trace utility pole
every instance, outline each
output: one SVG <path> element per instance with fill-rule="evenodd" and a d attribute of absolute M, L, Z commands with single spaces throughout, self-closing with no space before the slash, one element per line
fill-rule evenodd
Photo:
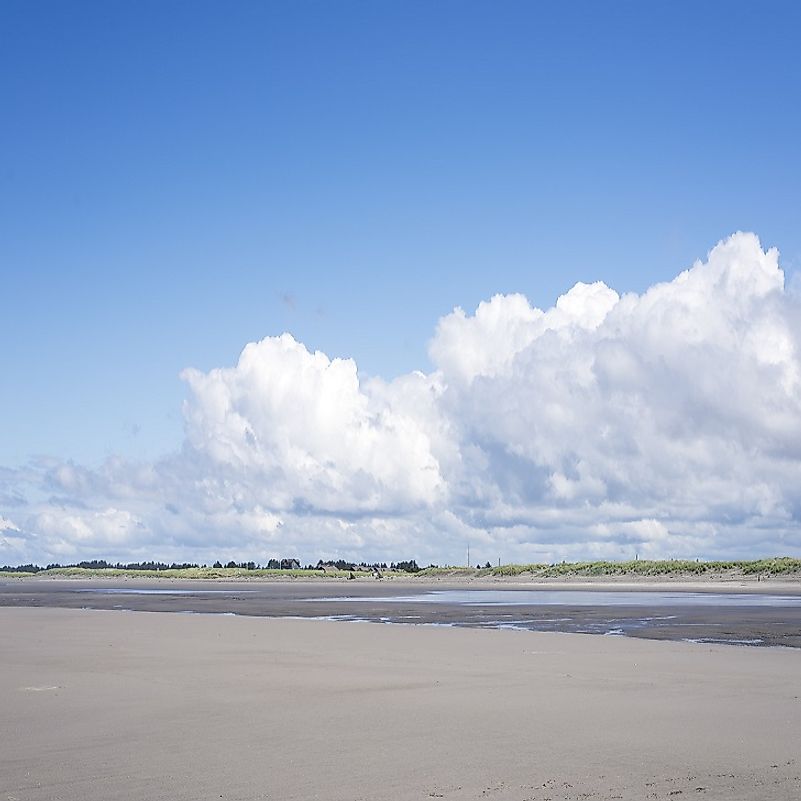
<path fill-rule="evenodd" d="M 467 545 L 467 567 L 469 568 L 471 563 L 470 562 L 470 545 L 468 540 Z"/>

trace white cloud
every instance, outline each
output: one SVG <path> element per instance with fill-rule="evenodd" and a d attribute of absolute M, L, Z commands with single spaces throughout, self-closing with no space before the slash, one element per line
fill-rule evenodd
<path fill-rule="evenodd" d="M 442 562 L 460 560 L 465 540 L 472 540 L 477 558 L 527 560 L 632 556 L 737 556 L 767 553 L 800 553 L 801 419 L 801 316 L 797 297 L 786 292 L 776 250 L 763 251 L 756 236 L 739 233 L 714 248 L 706 260 L 641 294 L 619 295 L 603 283 L 577 284 L 546 311 L 534 308 L 523 295 L 496 295 L 470 315 L 458 308 L 440 320 L 429 348 L 435 371 L 414 372 L 392 381 L 360 379 L 355 362 L 311 352 L 287 334 L 247 345 L 235 366 L 209 371 L 187 370 L 186 441 L 181 452 L 148 465 L 113 459 L 96 471 L 68 463 L 44 465 L 25 474 L 37 501 L 15 517 L 30 556 L 49 559 L 65 555 L 183 559 L 260 558 L 279 553 L 388 559 L 410 556 Z"/>
<path fill-rule="evenodd" d="M 354 361 L 347 359 L 329 359 L 324 353 L 310 352 L 288 334 L 246 345 L 236 366 L 204 373 L 188 369 L 182 374 L 192 393 L 184 408 L 188 441 L 193 449 L 237 479 L 252 486 L 258 480 L 260 494 L 271 508 L 286 510 L 299 505 L 331 511 L 401 511 L 436 504 L 444 491 L 443 480 L 424 425 L 413 408 L 407 408 L 403 395 L 415 389 L 407 384 L 423 384 L 423 390 L 434 394 L 437 390 L 423 375 L 398 382 L 397 389 L 378 383 L 361 386 Z"/>
<path fill-rule="evenodd" d="M 470 382 L 478 376 L 492 377 L 504 374 L 518 355 L 547 333 L 573 328 L 590 331 L 596 329 L 619 300 L 618 294 L 601 282 L 590 284 L 579 283 L 558 299 L 555 307 L 546 311 L 531 307 L 527 299 L 521 294 L 496 295 L 488 302 L 481 302 L 471 318 L 459 307 L 438 322 L 436 334 L 429 347 L 431 358 L 451 381 Z"/>

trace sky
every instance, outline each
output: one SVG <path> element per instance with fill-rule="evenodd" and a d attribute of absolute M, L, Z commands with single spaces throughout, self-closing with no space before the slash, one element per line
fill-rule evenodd
<path fill-rule="evenodd" d="M 278 555 L 457 562 L 468 540 L 481 561 L 653 556 L 717 558 L 801 552 L 798 481 L 801 435 L 798 276 L 801 265 L 801 69 L 796 54 L 801 11 L 796 3 L 250 2 L 31 3 L 4 0 L 0 12 L 0 563 L 88 558 L 263 559 Z"/>

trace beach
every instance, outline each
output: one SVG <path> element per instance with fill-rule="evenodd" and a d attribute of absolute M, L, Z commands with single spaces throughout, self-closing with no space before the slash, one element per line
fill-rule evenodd
<path fill-rule="evenodd" d="M 801 655 L 796 649 L 735 647 L 557 633 L 358 623 L 238 616 L 41 608 L 2 608 L 0 667 L 0 800 L 15 801 L 130 799 L 324 799 L 332 801 L 431 799 L 561 800 L 566 799 L 797 799 L 801 793 L 801 764 L 796 760 L 801 734 Z"/>
<path fill-rule="evenodd" d="M 220 614 L 280 618 L 290 617 L 491 628 L 520 628 L 533 631 L 608 634 L 663 640 L 711 642 L 801 648 L 801 584 L 797 581 L 610 581 L 601 580 L 533 582 L 507 580 L 435 581 L 424 579 L 362 580 L 311 579 L 201 580 L 111 577 L 57 579 L 48 577 L 0 579 L 0 607 L 32 607 Z"/>

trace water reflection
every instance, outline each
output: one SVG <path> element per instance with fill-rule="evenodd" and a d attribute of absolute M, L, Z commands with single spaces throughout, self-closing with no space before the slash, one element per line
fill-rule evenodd
<path fill-rule="evenodd" d="M 176 589 L 172 588 L 168 589 L 138 588 L 107 588 L 75 588 L 75 592 L 105 595 L 154 595 L 177 596 L 188 595 L 192 596 L 197 595 L 221 595 L 230 596 L 258 592 L 255 590 L 221 590 L 199 589 Z"/>
<path fill-rule="evenodd" d="M 772 607 L 801 607 L 801 596 L 788 596 L 767 594 L 641 591 L 523 590 L 440 590 L 420 594 L 376 597 L 340 597 L 323 599 L 332 602 L 407 603 L 434 603 L 467 606 L 569 606 L 573 607 L 632 606 L 656 607 L 661 606 Z M 317 601 L 321 599 L 304 599 Z"/>

